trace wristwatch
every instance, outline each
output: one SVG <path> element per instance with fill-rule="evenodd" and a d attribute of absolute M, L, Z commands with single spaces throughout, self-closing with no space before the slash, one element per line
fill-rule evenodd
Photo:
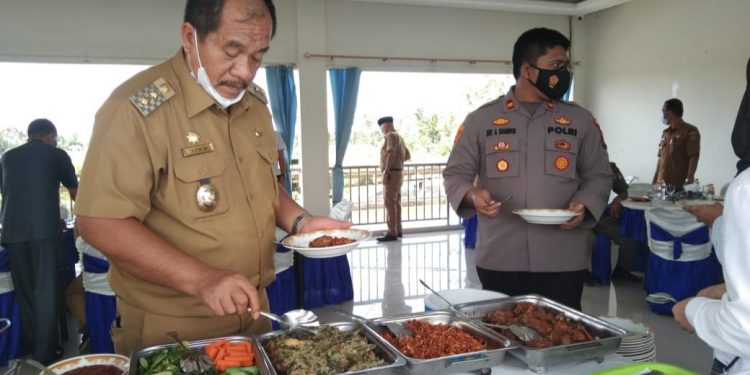
<path fill-rule="evenodd" d="M 291 230 L 291 234 L 293 235 L 297 234 L 304 220 L 308 217 L 313 216 L 307 211 L 303 211 L 301 214 L 296 217 L 292 224 Z"/>

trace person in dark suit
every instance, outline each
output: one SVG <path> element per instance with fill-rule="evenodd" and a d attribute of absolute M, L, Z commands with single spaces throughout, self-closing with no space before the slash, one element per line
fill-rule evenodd
<path fill-rule="evenodd" d="M 61 237 L 59 190 L 61 182 L 68 190 L 71 198 L 75 200 L 78 183 L 74 167 L 69 156 L 64 150 L 57 148 L 57 130 L 49 119 L 36 119 L 28 127 L 28 142 L 5 153 L 0 159 L 0 191 L 2 195 L 2 208 L 0 212 L 2 231 L 0 241 L 8 252 L 12 279 L 21 309 L 21 326 L 22 336 L 20 346 L 21 353 L 29 352 L 35 360 L 48 364 L 59 358 L 63 354 L 59 344 L 58 319 L 61 306 L 62 286 L 59 274 L 62 257 L 60 242 Z"/>

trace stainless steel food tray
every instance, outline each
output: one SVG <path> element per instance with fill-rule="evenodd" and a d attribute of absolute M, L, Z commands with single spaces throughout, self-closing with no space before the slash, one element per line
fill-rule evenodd
<path fill-rule="evenodd" d="M 375 374 L 380 375 L 401 374 L 399 375 L 408 374 L 406 367 L 406 360 L 395 350 L 379 339 L 378 335 L 371 330 L 365 329 L 357 323 L 349 322 L 337 322 L 339 323 L 321 324 L 320 328 L 331 326 L 336 328 L 344 332 L 351 332 L 358 329 L 370 343 L 375 344 L 375 352 L 388 363 L 386 365 L 357 371 L 353 371 L 342 373 L 347 375 L 364 374 L 370 375 Z M 278 375 L 272 364 L 269 356 L 265 349 L 265 343 L 274 338 L 286 334 L 286 332 L 280 331 L 275 331 L 256 337 L 260 355 L 264 364 L 262 368 L 267 371 L 271 375 Z"/>
<path fill-rule="evenodd" d="M 190 349 L 200 349 L 218 340 L 224 340 L 236 342 L 242 341 L 251 343 L 252 346 L 255 353 L 255 365 L 259 367 L 261 374 L 270 375 L 267 365 L 263 362 L 261 357 L 259 354 L 261 350 L 257 342 L 252 337 L 242 336 L 228 336 L 209 339 L 190 341 L 187 342 Z M 143 357 L 147 356 L 154 352 L 164 349 L 178 346 L 177 342 L 171 344 L 167 344 L 149 347 L 132 354 L 130 360 L 129 375 L 138 375 L 139 360 Z"/>
<path fill-rule="evenodd" d="M 372 319 L 378 323 L 394 322 L 403 323 L 412 320 L 424 321 L 433 324 L 449 324 L 461 328 L 475 337 L 486 341 L 489 349 L 481 351 L 466 353 L 431 359 L 417 359 L 406 356 L 374 331 L 371 327 L 366 327 L 386 345 L 399 353 L 406 358 L 411 374 L 417 375 L 428 374 L 451 374 L 479 370 L 483 373 L 489 372 L 488 369 L 503 361 L 506 351 L 515 347 L 509 340 L 475 324 L 459 318 L 454 312 L 442 310 L 383 318 Z"/>
<path fill-rule="evenodd" d="M 622 338 L 626 335 L 626 331 L 612 324 L 586 314 L 539 295 L 526 295 L 454 305 L 453 309 L 472 318 L 480 318 L 489 313 L 498 310 L 512 310 L 517 302 L 528 302 L 543 307 L 564 313 L 571 321 L 582 322 L 593 336 L 598 337 L 596 340 L 566 345 L 557 346 L 541 349 L 528 348 L 522 344 L 510 353 L 526 363 L 531 371 L 538 373 L 544 373 L 549 365 L 573 362 L 590 359 L 595 359 L 599 362 L 603 361 L 603 357 L 607 354 L 616 352 Z M 497 335 L 503 337 L 499 333 L 493 330 Z"/>

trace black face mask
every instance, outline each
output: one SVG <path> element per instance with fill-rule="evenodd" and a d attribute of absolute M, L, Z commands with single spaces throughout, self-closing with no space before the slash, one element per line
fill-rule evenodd
<path fill-rule="evenodd" d="M 539 72 L 536 82 L 532 82 L 536 88 L 551 100 L 558 100 L 567 92 L 570 86 L 570 81 L 571 79 L 569 70 L 565 67 L 556 70 L 548 69 L 542 69 L 532 65 L 531 66 L 539 71 Z"/>

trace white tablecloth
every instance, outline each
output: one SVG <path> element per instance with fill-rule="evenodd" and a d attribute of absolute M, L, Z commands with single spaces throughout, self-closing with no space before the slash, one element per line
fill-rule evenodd
<path fill-rule="evenodd" d="M 599 370 L 611 368 L 626 364 L 632 364 L 632 361 L 618 354 L 613 353 L 604 357 L 603 363 L 598 363 L 593 359 L 575 363 L 554 365 L 548 368 L 545 374 L 554 375 L 585 375 Z M 525 363 L 508 353 L 500 365 L 492 367 L 492 374 L 496 375 L 500 374 L 505 375 L 532 375 L 536 374 L 528 369 Z M 473 373 L 464 373 L 467 375 L 476 375 L 477 371 Z"/>

